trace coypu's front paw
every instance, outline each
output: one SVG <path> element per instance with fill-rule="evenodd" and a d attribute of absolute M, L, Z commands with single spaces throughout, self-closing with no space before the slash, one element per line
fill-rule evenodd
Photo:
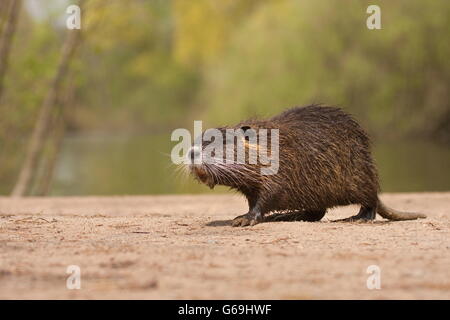
<path fill-rule="evenodd" d="M 246 214 L 244 214 L 233 219 L 232 222 L 232 226 L 235 227 L 239 227 L 252 226 L 258 223 L 257 219 L 255 219 L 254 215 Z"/>

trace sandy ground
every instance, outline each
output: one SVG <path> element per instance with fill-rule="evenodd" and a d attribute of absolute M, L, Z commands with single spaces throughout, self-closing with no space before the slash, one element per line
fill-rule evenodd
<path fill-rule="evenodd" d="M 260 224 L 253 227 L 231 228 L 228 220 L 246 211 L 246 204 L 243 198 L 233 195 L 108 197 L 29 198 L 21 200 L 0 197 L 0 298 L 7 299 L 86 299 L 219 299 L 327 299 L 331 298 L 344 299 L 450 299 L 450 192 L 445 193 L 385 194 L 381 197 L 389 206 L 427 213 L 429 218 L 421 221 L 388 222 L 381 220 L 367 224 L 331 222 L 331 220 L 352 215 L 357 211 L 357 207 L 345 207 L 330 211 L 321 222 L 277 222 Z M 78 265 L 81 271 L 81 290 L 69 290 L 66 286 L 68 265 Z M 380 267 L 381 290 L 369 290 L 366 283 L 368 276 L 367 269 L 372 264 Z"/>

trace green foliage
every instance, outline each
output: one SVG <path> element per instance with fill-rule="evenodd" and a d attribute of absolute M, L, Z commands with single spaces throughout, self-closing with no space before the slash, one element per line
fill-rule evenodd
<path fill-rule="evenodd" d="M 366 9 L 370 2 L 355 0 L 343 4 L 341 0 L 324 1 L 287 1 L 269 2 L 254 14 L 234 39 L 229 49 L 215 67 L 207 71 L 202 100 L 205 105 L 205 116 L 212 121 L 235 121 L 258 114 L 270 115 L 290 106 L 318 102 L 341 106 L 351 111 L 368 125 L 372 132 L 389 134 L 395 132 L 399 135 L 409 133 L 435 134 L 438 129 L 449 135 L 448 121 L 450 112 L 448 87 L 450 74 L 448 32 L 450 28 L 450 7 L 446 1 L 378 1 L 382 14 L 382 30 L 370 30 L 366 28 Z"/>
<path fill-rule="evenodd" d="M 166 1 L 134 2 L 115 1 L 107 4 L 103 1 L 92 1 L 87 9 L 85 39 L 82 55 L 83 65 L 79 73 L 83 78 L 83 84 L 80 89 L 80 103 L 83 107 L 78 111 L 75 127 L 95 129 L 161 127 L 161 123 L 168 125 L 176 123 L 187 111 L 198 87 L 198 75 L 187 67 L 177 63 L 173 57 L 171 40 L 173 29 L 171 14 L 171 3 Z M 108 114 L 107 118 L 99 117 L 99 114 Z"/>
<path fill-rule="evenodd" d="M 177 61 L 187 65 L 194 65 L 201 66 L 215 60 L 221 56 L 221 52 L 225 49 L 229 40 L 239 29 L 242 22 L 257 6 L 262 4 L 268 1 L 252 0 L 244 0 L 240 1 L 228 0 L 217 1 L 215 0 L 198 0 L 194 1 L 174 0 L 173 9 L 173 13 L 176 24 L 174 32 L 174 55 Z"/>

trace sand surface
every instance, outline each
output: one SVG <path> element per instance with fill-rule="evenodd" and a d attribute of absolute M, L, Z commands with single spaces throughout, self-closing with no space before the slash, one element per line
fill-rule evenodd
<path fill-rule="evenodd" d="M 321 222 L 276 222 L 259 224 L 253 227 L 234 228 L 229 225 L 229 219 L 246 212 L 246 202 L 238 195 L 153 196 L 37 198 L 15 199 L 0 197 L 0 298 L 5 299 L 219 299 L 411 299 L 450 299 L 450 192 L 444 193 L 419 193 L 385 194 L 381 196 L 387 205 L 400 209 L 427 213 L 429 217 L 420 221 L 388 222 L 379 218 L 373 223 L 337 223 L 332 220 L 356 214 L 358 208 L 350 206 L 331 210 Z M 81 289 L 67 290 L 68 265 L 79 265 L 81 273 Z M 372 265 L 379 266 L 381 289 L 368 290 L 367 285 L 367 268 Z"/>

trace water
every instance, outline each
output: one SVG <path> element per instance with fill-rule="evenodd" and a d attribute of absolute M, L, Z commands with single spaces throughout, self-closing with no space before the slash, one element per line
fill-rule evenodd
<path fill-rule="evenodd" d="M 170 152 L 175 143 L 170 141 L 170 133 L 158 135 L 118 136 L 96 134 L 66 136 L 56 170 L 51 195 L 102 195 L 125 194 L 156 194 L 226 192 L 227 188 L 219 187 L 212 191 L 207 187 L 199 184 L 189 177 L 185 178 L 176 174 L 175 167 L 170 160 Z M 429 141 L 410 141 L 384 142 L 378 141 L 374 146 L 374 156 L 379 169 L 382 190 L 386 192 L 429 191 L 450 191 L 450 147 L 436 144 Z"/>

